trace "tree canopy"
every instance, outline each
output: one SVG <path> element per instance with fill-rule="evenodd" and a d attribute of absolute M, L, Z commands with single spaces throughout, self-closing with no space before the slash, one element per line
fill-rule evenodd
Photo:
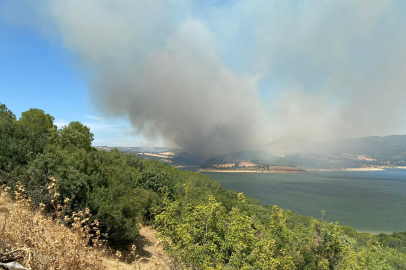
<path fill-rule="evenodd" d="M 44 110 L 30 108 L 30 110 L 23 112 L 21 116 L 18 121 L 19 124 L 27 127 L 28 129 L 38 133 L 44 136 L 46 136 L 51 128 L 55 127 L 53 124 L 54 121 L 54 117 L 48 114 L 45 114 Z"/>
<path fill-rule="evenodd" d="M 89 150 L 91 148 L 91 144 L 94 139 L 94 135 L 90 131 L 88 127 L 77 121 L 73 121 L 75 122 L 71 122 L 66 126 L 65 126 L 60 129 L 55 133 L 54 132 L 53 142 L 58 145 L 62 148 L 73 147 Z"/>
<path fill-rule="evenodd" d="M 19 181 L 24 187 L 26 193 L 35 205 L 44 204 L 49 213 L 55 212 L 55 197 L 47 191 L 53 178 L 55 182 L 61 202 L 68 198 L 69 202 L 63 210 L 66 215 L 89 208 L 92 214 L 92 220 L 99 220 L 104 237 L 111 246 L 127 247 L 137 237 L 140 223 L 153 225 L 158 231 L 168 254 L 177 267 L 187 269 L 386 269 L 406 269 L 406 238 L 404 233 L 374 236 L 364 233 L 358 233 L 352 228 L 292 213 L 275 206 L 263 206 L 256 200 L 231 190 L 225 190 L 218 182 L 198 173 L 188 171 L 182 172 L 177 169 L 155 161 L 146 161 L 134 154 L 122 153 L 117 150 L 99 151 L 92 147 L 93 135 L 88 127 L 79 122 L 73 122 L 59 129 L 53 125 L 53 117 L 39 109 L 30 109 L 18 120 L 4 104 L 0 104 L 0 182 L 14 188 Z"/>
<path fill-rule="evenodd" d="M 16 119 L 15 115 L 7 108 L 5 104 L 0 103 L 0 123 L 4 120 L 8 120 L 15 121 Z"/>

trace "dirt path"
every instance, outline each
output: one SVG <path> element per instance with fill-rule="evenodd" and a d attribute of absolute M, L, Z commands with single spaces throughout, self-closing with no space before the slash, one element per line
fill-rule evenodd
<path fill-rule="evenodd" d="M 161 243 L 158 243 L 157 232 L 152 227 L 148 226 L 141 226 L 139 234 L 134 243 L 136 247 L 135 254 L 137 262 L 133 263 L 133 255 L 130 254 L 130 251 L 122 251 L 122 259 L 119 264 L 117 262 L 114 256 L 114 252 L 108 257 L 104 258 L 104 263 L 109 269 L 126 270 L 171 270 L 176 268 L 170 266 L 170 260 L 168 256 L 164 253 Z"/>
<path fill-rule="evenodd" d="M 163 251 L 162 244 L 158 242 L 157 236 L 157 232 L 149 226 L 145 226 L 140 228 L 139 235 L 134 244 L 137 246 L 135 254 L 139 256 L 138 259 L 140 269 L 146 269 L 167 270 L 171 269 L 168 266 L 170 262 L 169 258 Z"/>
<path fill-rule="evenodd" d="M 122 258 L 119 263 L 114 255 L 115 251 L 112 250 L 112 254 L 110 256 L 103 258 L 104 264 L 108 269 L 127 270 L 171 270 L 176 268 L 169 266 L 171 265 L 170 260 L 163 250 L 161 243 L 158 243 L 157 232 L 152 227 L 148 226 L 141 226 L 139 234 L 134 243 L 136 247 L 135 254 L 136 258 L 136 262 L 134 264 L 133 261 L 134 255 L 130 254 L 130 251 L 126 251 L 122 250 Z"/>

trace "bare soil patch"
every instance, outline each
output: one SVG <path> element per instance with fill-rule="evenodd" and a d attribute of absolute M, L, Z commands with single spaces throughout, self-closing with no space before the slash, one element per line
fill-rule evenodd
<path fill-rule="evenodd" d="M 137 248 L 135 254 L 139 256 L 138 258 L 140 269 L 157 269 L 161 270 L 172 269 L 168 266 L 170 265 L 170 260 L 168 256 L 163 252 L 162 244 L 158 240 L 157 236 L 157 232 L 150 226 L 141 227 L 139 234 L 134 244 L 135 244 Z"/>

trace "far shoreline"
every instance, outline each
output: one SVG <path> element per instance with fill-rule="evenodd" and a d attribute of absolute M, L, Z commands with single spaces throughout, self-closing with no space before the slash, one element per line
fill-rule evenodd
<path fill-rule="evenodd" d="M 382 171 L 388 169 L 406 169 L 406 167 L 404 166 L 400 166 L 398 167 L 374 167 L 356 168 L 351 168 L 333 169 L 305 169 L 308 171 L 332 171 L 330 172 L 338 171 L 336 172 L 343 171 Z"/>
<path fill-rule="evenodd" d="M 289 173 L 298 174 L 302 174 L 314 172 L 357 172 L 378 171 L 383 171 L 387 169 L 402 169 L 406 170 L 406 166 L 392 167 L 377 167 L 355 168 L 329 169 L 309 169 L 287 170 L 237 170 L 215 169 L 207 169 L 199 168 L 199 165 L 180 165 L 176 166 L 173 166 L 180 169 L 197 168 L 192 171 L 201 172 L 226 173 L 272 173 L 285 174 Z"/>
<path fill-rule="evenodd" d="M 206 169 L 198 169 L 195 171 L 200 172 L 205 172 L 232 173 L 289 173 L 300 174 L 309 173 L 308 171 L 304 170 L 226 170 Z"/>
<path fill-rule="evenodd" d="M 345 168 L 343 169 L 307 169 L 307 171 L 325 171 L 329 172 L 340 171 L 382 171 L 386 169 L 384 168 Z"/>
<path fill-rule="evenodd" d="M 377 235 L 381 234 L 390 235 L 394 233 L 397 233 L 395 232 L 383 231 L 379 231 L 363 230 L 359 230 L 353 229 L 356 230 L 357 233 L 362 234 L 360 233 L 365 233 L 373 235 Z"/>

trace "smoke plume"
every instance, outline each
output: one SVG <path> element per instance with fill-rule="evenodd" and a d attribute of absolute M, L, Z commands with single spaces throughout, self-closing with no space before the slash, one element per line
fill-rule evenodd
<path fill-rule="evenodd" d="M 128 118 L 137 132 L 149 138 L 163 137 L 201 158 L 244 149 L 286 136 L 295 136 L 315 140 L 326 140 L 347 137 L 406 133 L 406 46 L 406 4 L 401 0 L 343 0 L 331 1 L 317 0 L 295 1 L 251 0 L 222 1 L 112 0 L 85 1 L 81 0 L 45 0 L 30 10 L 45 20 L 35 23 L 50 36 L 57 37 L 68 50 L 77 57 L 83 74 L 88 77 L 92 96 L 99 109 L 107 115 Z M 19 10 L 14 6 L 9 6 L 8 11 Z"/>

